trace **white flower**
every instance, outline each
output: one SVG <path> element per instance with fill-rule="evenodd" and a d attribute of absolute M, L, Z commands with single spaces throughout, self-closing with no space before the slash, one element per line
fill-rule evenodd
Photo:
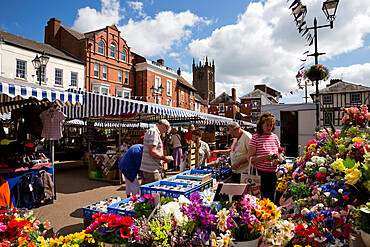
<path fill-rule="evenodd" d="M 338 193 L 343 193 L 343 189 L 338 189 Z"/>
<path fill-rule="evenodd" d="M 304 207 L 301 211 L 301 214 L 304 215 L 305 215 L 310 212 L 309 209 L 305 208 Z"/>
<path fill-rule="evenodd" d="M 200 195 L 203 201 L 203 204 L 208 207 L 210 207 L 213 201 L 215 194 L 215 192 L 210 189 L 207 189 L 202 192 L 200 192 Z"/>
<path fill-rule="evenodd" d="M 231 233 L 228 229 L 225 234 L 220 233 L 220 237 L 217 238 L 217 246 L 220 247 L 228 247 L 230 244 L 230 246 L 234 246 L 235 245 L 231 239 Z"/>
<path fill-rule="evenodd" d="M 227 210 L 224 208 L 217 213 L 217 217 L 219 218 L 218 225 L 218 229 L 222 230 L 220 231 L 225 231 L 227 228 L 227 222 L 229 215 L 229 210 Z"/>
<path fill-rule="evenodd" d="M 330 247 L 340 247 L 344 245 L 344 243 L 342 243 L 340 239 L 335 239 L 335 243 L 330 245 Z"/>
<path fill-rule="evenodd" d="M 328 238 L 321 236 L 320 238 L 317 237 L 313 239 L 317 242 L 322 243 Z"/>
<path fill-rule="evenodd" d="M 181 204 L 189 204 L 190 202 L 190 200 L 183 195 L 180 195 L 178 199 L 178 202 Z"/>

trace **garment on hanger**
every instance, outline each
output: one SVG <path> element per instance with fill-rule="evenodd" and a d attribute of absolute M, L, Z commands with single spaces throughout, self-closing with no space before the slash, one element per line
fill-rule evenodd
<path fill-rule="evenodd" d="M 31 206 L 36 203 L 44 199 L 45 194 L 44 187 L 40 178 L 31 173 L 27 173 L 21 177 L 17 184 L 13 187 L 12 192 L 15 198 L 15 203 L 18 208 Z"/>
<path fill-rule="evenodd" d="M 47 110 L 43 111 L 40 115 L 40 118 L 43 124 L 43 128 L 42 130 L 41 137 L 42 137 L 48 140 L 58 140 L 62 138 L 62 125 L 66 118 L 66 115 L 59 110 L 56 109 L 52 107 Z"/>
<path fill-rule="evenodd" d="M 7 180 L 0 178 L 0 207 L 4 207 L 13 208 L 13 204 L 11 200 L 11 196 L 8 182 Z"/>
<path fill-rule="evenodd" d="M 41 180 L 44 186 L 45 190 L 45 196 L 43 200 L 42 199 L 42 203 L 50 200 L 53 199 L 54 195 L 54 184 L 52 178 L 52 174 L 48 173 L 44 170 L 41 170 L 37 175 Z"/>

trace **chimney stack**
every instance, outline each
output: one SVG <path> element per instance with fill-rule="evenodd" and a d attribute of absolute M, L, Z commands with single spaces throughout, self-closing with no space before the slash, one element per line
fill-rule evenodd
<path fill-rule="evenodd" d="M 55 38 L 59 30 L 61 24 L 61 20 L 58 19 L 54 17 L 55 18 L 51 18 L 47 23 L 48 24 L 45 28 L 45 31 L 44 42 L 47 44 L 53 45 L 57 45 L 55 41 L 56 41 Z"/>
<path fill-rule="evenodd" d="M 162 65 L 164 65 L 164 59 L 158 59 L 157 62 L 158 63 Z"/>
<path fill-rule="evenodd" d="M 181 70 L 182 69 L 178 68 L 177 73 L 180 77 L 181 75 Z"/>
<path fill-rule="evenodd" d="M 232 97 L 235 103 L 236 103 L 236 89 L 234 88 L 231 89 L 232 93 Z"/>

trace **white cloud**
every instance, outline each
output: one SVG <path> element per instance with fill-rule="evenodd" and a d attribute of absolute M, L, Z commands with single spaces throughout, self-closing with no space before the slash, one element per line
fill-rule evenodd
<path fill-rule="evenodd" d="M 176 58 L 180 56 L 180 54 L 176 52 L 171 52 L 170 54 L 169 52 L 169 57 L 171 57 Z"/>
<path fill-rule="evenodd" d="M 101 0 L 101 11 L 96 11 L 98 10 L 88 7 L 82 8 L 78 10 L 77 18 L 74 22 L 72 28 L 82 33 L 95 30 L 109 26 L 115 24 L 117 25 L 124 17 L 120 12 L 120 4 L 118 0 Z"/>
<path fill-rule="evenodd" d="M 145 56 L 163 55 L 172 50 L 175 46 L 179 46 L 184 40 L 189 39 L 192 33 L 191 28 L 198 24 L 208 23 L 207 20 L 192 13 L 189 10 L 185 12 L 176 13 L 169 11 L 159 12 L 154 18 L 148 17 L 144 18 L 143 20 L 137 21 L 130 19 L 127 24 L 119 27 L 123 35 L 128 41 L 128 42 L 135 52 Z"/>
<path fill-rule="evenodd" d="M 330 73 L 332 79 L 342 79 L 343 81 L 357 83 L 355 84 L 360 84 L 364 85 L 369 86 L 370 70 L 370 63 L 366 63 L 364 64 L 359 64 L 353 65 L 346 67 L 337 67 L 333 69 Z"/>
<path fill-rule="evenodd" d="M 135 1 L 127 1 L 127 3 L 129 6 L 130 7 L 141 17 L 145 17 L 146 15 L 143 11 L 143 4 L 144 6 L 143 2 Z"/>
<path fill-rule="evenodd" d="M 223 92 L 230 93 L 232 85 L 237 85 L 237 95 L 242 95 L 253 90 L 255 84 L 265 84 L 284 93 L 292 91 L 296 93 L 297 85 L 295 76 L 302 62 L 299 60 L 305 58 L 303 52 L 310 49 L 310 53 L 313 53 L 314 45 L 310 47 L 304 46 L 307 42 L 298 32 L 289 9 L 291 3 L 284 0 L 268 0 L 259 2 L 251 2 L 244 13 L 239 16 L 235 24 L 224 26 L 213 31 L 208 38 L 193 40 L 189 45 L 190 55 L 201 59 L 205 55 L 215 60 L 216 70 L 216 80 L 223 83 L 216 83 L 216 94 Z M 364 45 L 364 36 L 370 32 L 370 6 L 367 0 L 359 0 L 357 1 L 341 1 L 338 8 L 336 21 L 334 23 L 334 29 L 326 28 L 318 30 L 319 46 L 319 52 L 326 52 L 326 55 L 318 57 L 325 65 L 325 61 L 334 62 L 330 60 L 336 58 L 341 54 L 350 52 Z M 317 16 L 319 25 L 327 23 L 321 10 L 322 0 L 312 0 L 307 2 L 308 14 L 306 18 L 308 26 L 312 26 L 314 17 Z M 306 67 L 315 61 L 312 57 L 308 57 Z M 357 69 L 358 73 L 365 73 L 360 77 L 366 79 L 366 71 Z M 349 67 L 348 71 L 353 71 L 354 67 Z"/>
<path fill-rule="evenodd" d="M 193 74 L 185 71 L 181 71 L 181 76 L 188 82 L 192 85 L 193 85 Z"/>

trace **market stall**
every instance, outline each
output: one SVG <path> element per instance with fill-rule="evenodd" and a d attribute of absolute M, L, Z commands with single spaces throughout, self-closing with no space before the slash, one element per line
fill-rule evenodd
<path fill-rule="evenodd" d="M 60 122 L 64 121 L 64 115 L 56 108 L 64 106 L 83 103 L 83 96 L 73 93 L 22 82 L 0 77 L 0 113 L 2 113 L 3 119 L 7 118 L 1 127 L 2 134 L 1 136 L 0 155 L 1 163 L 0 172 L 2 189 L 0 192 L 13 203 L 14 206 L 21 207 L 34 207 L 46 203 L 52 202 L 55 197 L 54 182 L 54 169 L 53 140 L 60 138 L 61 133 Z M 51 142 L 42 144 L 43 138 Z M 41 146 L 51 148 L 42 150 Z M 55 129 L 49 129 L 54 125 L 60 128 L 52 127 Z"/>

